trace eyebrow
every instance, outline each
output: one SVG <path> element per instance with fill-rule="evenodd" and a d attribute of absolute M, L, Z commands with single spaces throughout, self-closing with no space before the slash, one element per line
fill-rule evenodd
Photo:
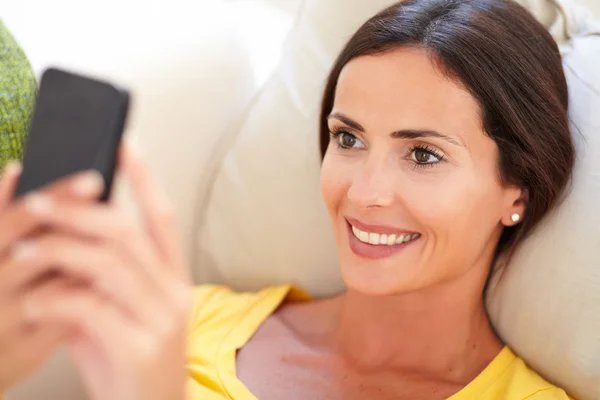
<path fill-rule="evenodd" d="M 458 146 L 465 147 L 461 142 L 456 139 L 433 130 L 423 129 L 403 129 L 401 130 L 395 131 L 390 134 L 391 138 L 404 139 L 433 138 L 441 139 Z M 328 119 L 337 119 L 351 128 L 364 134 L 365 130 L 362 125 L 343 114 L 338 112 L 335 112 L 329 115 Z"/>

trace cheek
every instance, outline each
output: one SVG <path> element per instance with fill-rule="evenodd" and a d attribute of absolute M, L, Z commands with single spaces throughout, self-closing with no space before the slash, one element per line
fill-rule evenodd
<path fill-rule="evenodd" d="M 343 166 L 341 162 L 334 156 L 328 155 L 326 154 L 322 164 L 320 176 L 320 182 L 322 195 L 331 217 L 333 218 L 336 211 L 341 205 L 346 196 L 350 183 L 349 174 L 344 173 Z"/>
<path fill-rule="evenodd" d="M 423 225 L 439 235 L 452 235 L 453 237 L 465 239 L 464 234 L 476 232 L 486 235 L 495 228 L 499 219 L 502 196 L 500 186 L 490 177 L 485 177 L 463 170 L 457 170 L 452 175 L 447 175 L 442 179 L 431 179 L 421 178 L 419 184 L 413 184 L 409 196 L 410 208 Z"/>

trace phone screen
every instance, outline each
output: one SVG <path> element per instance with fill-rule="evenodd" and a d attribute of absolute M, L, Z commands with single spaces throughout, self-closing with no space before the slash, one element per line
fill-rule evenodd
<path fill-rule="evenodd" d="M 15 195 L 20 196 L 72 173 L 92 169 L 97 170 L 104 177 L 106 188 L 100 200 L 106 200 L 109 196 L 115 169 L 118 148 L 124 127 L 129 103 L 128 93 L 108 83 L 56 69 L 48 69 L 43 75 L 41 82 L 24 156 L 22 175 Z"/>

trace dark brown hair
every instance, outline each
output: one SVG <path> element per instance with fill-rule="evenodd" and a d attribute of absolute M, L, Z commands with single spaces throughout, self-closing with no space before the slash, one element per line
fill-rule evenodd
<path fill-rule="evenodd" d="M 514 184 L 527 190 L 529 199 L 526 212 L 519 227 L 505 229 L 497 251 L 509 250 L 528 233 L 557 202 L 570 179 L 575 159 L 575 153 L 568 120 L 568 90 L 558 47 L 548 32 L 527 10 L 512 0 L 407 0 L 387 8 L 366 22 L 351 38 L 337 59 L 328 78 L 323 97 L 320 120 L 320 150 L 323 158 L 330 139 L 327 119 L 333 107 L 338 78 L 344 66 L 355 57 L 384 53 L 402 47 L 413 46 L 425 49 L 431 54 L 432 59 L 445 75 L 466 87 L 480 104 L 484 131 L 497 143 L 499 151 L 499 174 L 502 182 Z"/>

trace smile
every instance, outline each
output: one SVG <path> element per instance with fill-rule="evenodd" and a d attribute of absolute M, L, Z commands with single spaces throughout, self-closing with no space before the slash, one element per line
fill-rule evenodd
<path fill-rule="evenodd" d="M 369 225 L 363 223 L 353 218 L 347 218 L 346 221 L 350 249 L 356 255 L 362 258 L 373 259 L 383 259 L 397 254 L 413 244 L 421 238 L 421 234 L 416 232 L 412 232 L 397 228 L 387 226 Z"/>
<path fill-rule="evenodd" d="M 391 245 L 406 243 L 416 239 L 421 235 L 417 233 L 409 234 L 411 233 L 401 234 L 382 234 L 370 232 L 362 231 L 354 226 L 352 226 L 352 231 L 355 237 L 364 243 L 368 243 L 372 245 L 380 245 L 393 246 Z"/>

